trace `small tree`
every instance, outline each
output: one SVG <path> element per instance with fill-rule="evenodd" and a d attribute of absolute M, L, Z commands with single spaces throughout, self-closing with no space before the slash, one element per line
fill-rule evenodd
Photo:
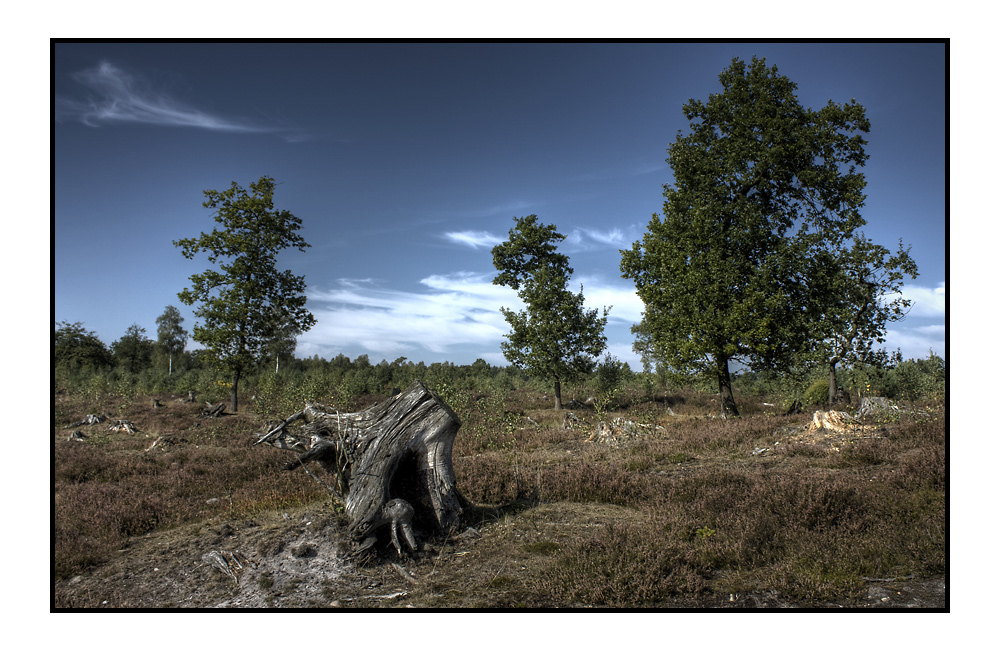
<path fill-rule="evenodd" d="M 242 374 L 260 361 L 280 324 L 297 333 L 307 331 L 316 321 L 306 308 L 304 277 L 276 269 L 276 257 L 281 250 L 291 247 L 303 251 L 309 246 L 298 233 L 302 221 L 286 210 L 275 210 L 273 203 L 275 180 L 266 176 L 251 184 L 249 193 L 234 182 L 229 189 L 222 191 L 206 190 L 204 207 L 216 209 L 214 220 L 223 227 L 201 236 L 173 242 L 189 260 L 201 251 L 207 251 L 209 263 L 218 263 L 220 271 L 210 270 L 191 276 L 192 287 L 178 293 L 180 300 L 186 305 L 201 304 L 194 313 L 205 322 L 194 327 L 193 338 L 208 349 L 215 364 L 232 375 L 232 411 L 238 411 L 238 385 Z"/>
<path fill-rule="evenodd" d="M 867 158 L 862 137 L 853 132 L 870 130 L 863 107 L 853 101 L 841 106 L 831 102 L 818 111 L 801 107 L 795 94 L 796 85 L 756 56 L 749 66 L 737 59 L 719 75 L 723 92 L 710 95 L 708 101 L 692 100 L 682 108 L 692 132 L 678 135 L 668 152 L 675 184 L 664 186 L 663 218 L 654 215 L 642 240 L 622 253 L 622 276 L 633 279 L 644 305 L 642 346 L 673 372 L 683 375 L 698 373 L 716 380 L 724 416 L 737 415 L 729 368 L 730 360 L 739 360 L 753 369 L 788 367 L 810 341 L 811 322 L 825 309 L 828 296 L 809 288 L 809 260 L 821 249 L 838 247 L 865 223 L 859 212 L 864 200 L 865 177 L 857 170 Z"/>
<path fill-rule="evenodd" d="M 891 255 L 889 250 L 861 236 L 855 236 L 852 246 L 836 251 L 827 251 L 815 257 L 811 281 L 816 290 L 823 293 L 826 308 L 814 322 L 815 352 L 824 360 L 829 370 L 828 404 L 833 404 L 837 394 L 836 370 L 838 363 L 884 365 L 886 352 L 881 349 L 873 349 L 873 345 L 885 342 L 886 324 L 904 319 L 912 302 L 900 294 L 904 276 L 915 278 L 918 273 L 916 264 L 900 241 L 897 255 Z"/>
<path fill-rule="evenodd" d="M 516 289 L 527 308 L 519 313 L 506 308 L 500 309 L 512 329 L 501 346 L 504 356 L 514 365 L 534 375 L 550 379 L 554 384 L 555 409 L 562 409 L 561 389 L 562 383 L 590 373 L 606 345 L 606 338 L 603 333 L 609 308 L 604 308 L 602 316 L 597 309 L 585 310 L 583 291 L 575 295 L 566 289 L 572 270 L 568 264 L 568 257 L 556 252 L 556 243 L 566 238 L 555 230 L 555 226 L 538 223 L 536 215 L 515 219 L 516 225 L 509 233 L 509 240 L 492 248 L 494 266 L 500 271 L 492 283 Z"/>
<path fill-rule="evenodd" d="M 157 325 L 158 345 L 168 355 L 168 375 L 172 375 L 173 355 L 184 350 L 189 333 L 180 326 L 183 320 L 178 309 L 173 306 L 167 306 L 164 312 L 156 320 Z"/>
<path fill-rule="evenodd" d="M 127 328 L 125 334 L 118 340 L 112 343 L 111 348 L 116 364 L 130 373 L 138 373 L 151 365 L 154 344 L 145 334 L 146 330 L 137 324 L 133 324 Z"/>
<path fill-rule="evenodd" d="M 294 322 L 285 321 L 277 314 L 272 314 L 271 322 L 273 330 L 267 334 L 264 346 L 264 354 L 267 359 L 274 359 L 274 372 L 278 375 L 281 358 L 287 359 L 291 358 L 296 348 L 296 338 L 298 330 Z"/>

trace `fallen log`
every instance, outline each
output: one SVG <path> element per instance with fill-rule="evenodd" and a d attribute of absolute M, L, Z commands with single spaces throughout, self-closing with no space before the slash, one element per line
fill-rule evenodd
<path fill-rule="evenodd" d="M 418 522 L 446 533 L 455 527 L 464 511 L 476 508 L 457 490 L 452 461 L 452 446 L 461 423 L 452 410 L 422 383 L 418 381 L 405 391 L 358 413 L 341 413 L 326 406 L 312 404 L 275 425 L 255 443 L 300 452 L 296 459 L 285 466 L 291 471 L 314 460 L 336 477 L 335 491 L 342 499 L 350 522 L 348 532 L 361 552 L 374 544 L 377 530 L 388 525 L 396 552 L 403 555 L 401 540 L 413 551 L 418 550 L 411 522 Z"/>

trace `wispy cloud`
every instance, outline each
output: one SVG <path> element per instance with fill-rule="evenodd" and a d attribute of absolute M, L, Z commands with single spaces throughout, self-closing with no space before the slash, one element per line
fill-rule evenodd
<path fill-rule="evenodd" d="M 667 169 L 667 165 L 661 161 L 651 162 L 647 161 L 630 165 L 624 165 L 617 167 L 601 169 L 585 173 L 579 176 L 578 180 L 590 182 L 647 175 Z"/>
<path fill-rule="evenodd" d="M 631 225 L 623 229 L 616 226 L 606 230 L 590 228 L 576 228 L 567 234 L 566 241 L 572 252 L 596 250 L 602 248 L 621 249 L 630 247 L 633 241 L 637 240 L 641 235 L 643 228 L 636 225 Z"/>
<path fill-rule="evenodd" d="M 633 241 L 639 237 L 639 228 L 635 226 L 630 226 L 624 230 L 616 227 L 605 230 L 589 228 L 575 228 L 566 235 L 565 244 L 569 252 L 577 252 L 595 250 L 603 248 L 619 249 L 629 247 Z M 450 231 L 443 233 L 442 237 L 452 243 L 463 245 L 475 249 L 490 248 L 506 240 L 505 236 L 500 236 L 488 231 L 468 231 Z"/>
<path fill-rule="evenodd" d="M 461 231 L 459 232 L 445 232 L 443 236 L 449 241 L 476 249 L 483 248 L 491 248 L 505 240 L 504 239 L 489 232 L 485 231 Z"/>
<path fill-rule="evenodd" d="M 310 308 L 318 323 L 300 338 L 300 345 L 307 349 L 332 349 L 348 346 L 359 346 L 377 355 L 390 356 L 404 353 L 408 350 L 424 349 L 439 353 L 464 345 L 479 345 L 488 350 L 497 350 L 507 325 L 499 311 L 500 305 L 519 310 L 522 306 L 513 290 L 493 285 L 489 276 L 465 273 L 444 276 L 434 275 L 420 281 L 426 290 L 412 292 L 381 288 L 378 284 L 368 281 L 341 280 L 337 288 L 309 292 Z"/>
<path fill-rule="evenodd" d="M 302 133 L 292 133 L 287 129 L 259 124 L 245 119 L 224 117 L 200 110 L 173 97 L 168 91 L 153 87 L 145 78 L 130 73 L 108 62 L 103 62 L 96 67 L 72 74 L 72 78 L 87 89 L 85 97 L 56 96 L 56 118 L 61 121 L 77 121 L 93 127 L 125 123 L 133 123 L 237 133 L 272 133 L 281 135 L 291 142 L 305 139 Z"/>
<path fill-rule="evenodd" d="M 299 353 L 332 357 L 345 348 L 361 348 L 377 357 L 390 358 L 421 350 L 450 355 L 460 348 L 480 350 L 474 354 L 493 363 L 503 363 L 496 355 L 509 328 L 499 310 L 501 306 L 516 310 L 524 309 L 524 305 L 513 290 L 492 284 L 492 275 L 460 272 L 446 275 L 433 275 L 421 280 L 422 289 L 407 291 L 386 288 L 372 280 L 339 280 L 336 287 L 308 292 L 309 306 L 318 323 L 299 339 Z M 635 322 L 641 315 L 641 303 L 632 288 L 605 285 L 594 279 L 583 278 L 587 308 L 614 305 L 611 318 L 617 322 Z"/>

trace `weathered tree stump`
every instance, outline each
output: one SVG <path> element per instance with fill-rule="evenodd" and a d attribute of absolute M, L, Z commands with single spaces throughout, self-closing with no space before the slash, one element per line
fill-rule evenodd
<path fill-rule="evenodd" d="M 203 410 L 201 417 L 209 417 L 213 418 L 221 416 L 224 413 L 226 406 L 225 402 L 223 402 L 218 405 L 214 407 L 211 403 L 207 403 L 207 408 Z"/>
<path fill-rule="evenodd" d="M 461 423 L 452 410 L 422 383 L 418 381 L 405 391 L 358 413 L 340 413 L 328 407 L 312 404 L 273 427 L 254 444 L 266 443 L 278 448 L 301 452 L 296 460 L 287 465 L 285 469 L 294 469 L 314 460 L 336 477 L 335 491 L 342 497 L 349 521 L 349 533 L 361 550 L 372 547 L 378 528 L 389 526 L 397 552 L 403 554 L 400 536 L 411 550 L 417 550 L 411 524 L 412 519 L 446 532 L 456 525 L 464 510 L 474 507 L 457 490 L 452 461 L 453 442 Z M 293 429 L 289 426 L 301 420 L 305 423 Z"/>

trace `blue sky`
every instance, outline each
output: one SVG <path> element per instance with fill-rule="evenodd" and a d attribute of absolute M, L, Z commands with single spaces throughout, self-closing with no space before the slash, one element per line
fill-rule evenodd
<path fill-rule="evenodd" d="M 302 234 L 313 247 L 281 255 L 279 264 L 307 277 L 309 308 L 319 323 L 299 339 L 297 355 L 330 358 L 339 354 L 393 360 L 505 363 L 499 348 L 506 326 L 498 307 L 518 307 L 514 292 L 492 285 L 491 246 L 505 238 L 515 216 L 536 214 L 568 237 L 563 245 L 591 307 L 610 305 L 609 352 L 638 368 L 629 330 L 643 310 L 630 281 L 620 278 L 618 251 L 640 238 L 652 214 L 662 209 L 662 185 L 671 181 L 665 148 L 686 125 L 680 106 L 718 90 L 718 74 L 735 58 L 763 57 L 798 84 L 799 101 L 814 108 L 855 98 L 866 107 L 871 124 L 865 233 L 892 250 L 899 238 L 911 247 L 921 275 L 903 288 L 914 303 L 908 319 L 889 328 L 887 347 L 911 358 L 945 353 L 946 67 L 944 44 L 739 43 L 515 44 L 278 44 L 59 43 L 54 48 L 54 320 L 82 323 L 110 345 L 134 322 L 155 339 L 155 320 L 168 304 L 180 308 L 190 331 L 196 318 L 176 297 L 191 275 L 208 267 L 204 256 L 186 261 L 171 241 L 212 230 L 212 211 L 202 207 L 203 192 L 272 175 L 279 184 L 274 201 L 303 220 Z"/>

